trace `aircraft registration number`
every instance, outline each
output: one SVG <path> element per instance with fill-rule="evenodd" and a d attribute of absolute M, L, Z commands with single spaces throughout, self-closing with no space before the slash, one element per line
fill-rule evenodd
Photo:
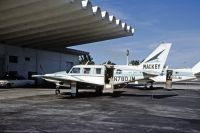
<path fill-rule="evenodd" d="M 126 81 L 132 82 L 130 81 L 135 81 L 135 77 L 121 76 L 115 76 L 114 79 L 114 81 L 123 81 L 121 82 Z"/>

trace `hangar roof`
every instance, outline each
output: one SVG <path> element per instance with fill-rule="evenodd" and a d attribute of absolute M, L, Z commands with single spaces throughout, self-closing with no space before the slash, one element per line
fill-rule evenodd
<path fill-rule="evenodd" d="M 57 48 L 56 47 L 53 49 L 43 49 L 46 50 L 56 52 L 67 54 L 78 55 L 87 55 L 90 53 L 88 52 L 79 50 L 68 48 L 61 48 L 63 47 Z"/>
<path fill-rule="evenodd" d="M 130 26 L 118 19 L 114 16 L 110 16 L 107 11 L 101 11 L 100 7 L 96 6 L 93 7 L 90 1 L 86 0 L 0 0 L 0 40 L 2 43 L 16 46 L 32 48 L 41 49 L 47 49 L 62 48 L 77 45 L 111 39 L 133 35 L 134 29 Z"/>

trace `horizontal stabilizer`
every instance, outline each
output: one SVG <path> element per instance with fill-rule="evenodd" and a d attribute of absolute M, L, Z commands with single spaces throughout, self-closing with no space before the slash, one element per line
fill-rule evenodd
<path fill-rule="evenodd" d="M 143 75 L 152 76 L 150 77 L 159 76 L 160 73 L 155 71 L 144 71 L 143 73 L 145 74 Z"/>

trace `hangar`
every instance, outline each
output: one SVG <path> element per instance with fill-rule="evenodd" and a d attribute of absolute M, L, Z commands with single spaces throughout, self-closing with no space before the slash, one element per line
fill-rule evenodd
<path fill-rule="evenodd" d="M 133 28 L 110 14 L 106 11 L 102 11 L 100 7 L 96 6 L 92 6 L 91 2 L 87 0 L 12 0 L 1 0 L 0 3 L 0 73 L 7 72 L 17 73 L 27 78 L 28 78 L 34 73 L 48 73 L 62 70 L 66 70 L 79 63 L 79 55 L 88 54 L 88 52 L 81 51 L 67 48 L 67 47 L 72 46 L 118 38 L 128 36 L 132 36 L 134 32 Z"/>

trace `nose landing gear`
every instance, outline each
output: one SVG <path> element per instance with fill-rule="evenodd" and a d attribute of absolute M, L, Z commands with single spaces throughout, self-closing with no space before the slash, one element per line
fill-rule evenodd
<path fill-rule="evenodd" d="M 56 85 L 55 95 L 56 93 L 56 95 L 60 95 L 60 86 L 58 85 Z"/>
<path fill-rule="evenodd" d="M 154 89 L 153 84 L 153 82 L 151 82 L 150 89 Z"/>

